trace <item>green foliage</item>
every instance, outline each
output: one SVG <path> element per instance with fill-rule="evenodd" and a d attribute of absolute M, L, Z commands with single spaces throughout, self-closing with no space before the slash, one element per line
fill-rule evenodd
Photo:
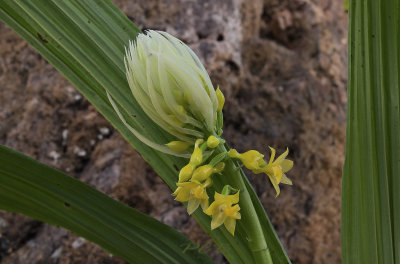
<path fill-rule="evenodd" d="M 366 0 L 364 1 L 351 1 L 350 9 L 349 46 L 349 75 L 346 155 L 343 175 L 342 198 L 342 245 L 343 263 L 400 263 L 400 112 L 399 69 L 400 57 L 399 49 L 400 41 L 399 27 L 400 23 L 399 0 Z"/>
<path fill-rule="evenodd" d="M 121 257 L 132 263 L 213 263 L 210 259 L 199 250 L 189 239 L 172 228 L 123 204 L 116 201 L 87 185 L 75 179 L 4 146 L 0 146 L 0 209 L 24 214 L 41 221 L 66 228 L 81 236 L 98 244 L 111 253 Z M 184 251 L 186 248 L 197 249 Z"/>

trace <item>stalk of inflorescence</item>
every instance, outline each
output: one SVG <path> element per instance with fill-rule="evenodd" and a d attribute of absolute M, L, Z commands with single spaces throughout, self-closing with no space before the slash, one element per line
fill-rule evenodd
<path fill-rule="evenodd" d="M 200 209 L 210 217 L 210 229 L 225 228 L 234 237 L 237 221 L 244 221 L 246 237 L 256 263 L 272 263 L 271 255 L 252 201 L 242 177 L 241 168 L 235 165 L 239 160 L 248 169 L 254 173 L 267 175 L 275 189 L 277 197 L 280 192 L 279 183 L 292 185 L 292 181 L 284 174 L 292 168 L 293 162 L 287 159 L 288 150 L 275 159 L 275 149 L 271 148 L 271 155 L 268 163 L 264 159 L 264 155 L 254 150 L 240 153 L 234 149 L 227 149 L 222 135 L 223 117 L 222 111 L 225 101 L 224 96 L 219 88 L 215 90 L 206 70 L 194 52 L 182 42 L 165 32 L 147 30 L 147 34 L 141 34 L 126 49 L 125 65 L 127 79 L 133 95 L 146 114 L 165 131 L 177 138 L 170 142 L 154 142 L 131 127 L 121 114 L 112 97 L 108 94 L 109 99 L 117 114 L 128 129 L 142 142 L 160 152 L 188 159 L 187 164 L 180 169 L 174 195 L 176 200 L 186 204 L 189 215 Z M 211 193 L 210 188 L 216 180 L 222 188 Z"/>
<path fill-rule="evenodd" d="M 241 168 L 235 165 L 235 163 L 231 160 L 226 160 L 226 166 L 224 171 L 224 175 L 228 178 L 231 185 L 237 187 L 240 191 L 240 200 L 239 204 L 241 209 L 241 221 L 243 221 L 243 225 L 246 226 L 246 234 L 249 245 L 256 263 L 273 263 L 267 243 L 263 234 L 263 230 L 249 193 L 243 180 L 241 173 L 243 173 Z M 220 145 L 216 151 L 222 153 L 228 151 L 224 145 Z"/>

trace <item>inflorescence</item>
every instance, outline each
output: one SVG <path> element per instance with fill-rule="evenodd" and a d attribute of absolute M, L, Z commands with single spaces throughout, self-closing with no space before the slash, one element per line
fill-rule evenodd
<path fill-rule="evenodd" d="M 219 88 L 214 89 L 207 72 L 194 52 L 184 43 L 165 32 L 148 30 L 145 34 L 139 34 L 134 42 L 130 42 L 126 52 L 125 63 L 127 80 L 134 97 L 148 117 L 176 139 L 166 144 L 157 142 L 145 136 L 128 124 L 111 95 L 107 93 L 109 100 L 123 123 L 140 141 L 161 152 L 172 155 L 189 158 L 189 162 L 180 169 L 176 189 L 173 194 L 176 201 L 187 202 L 187 212 L 192 215 L 200 206 L 203 212 L 211 217 L 211 229 L 217 228 L 223 224 L 230 233 L 234 236 L 236 220 L 241 219 L 239 202 L 240 198 L 240 191 L 227 182 L 220 192 L 214 192 L 214 199 L 210 205 L 209 189 L 213 183 L 213 177 L 223 173 L 227 162 L 231 160 L 240 161 L 242 165 L 256 174 L 264 173 L 268 176 L 276 191 L 276 197 L 280 192 L 279 183 L 292 185 L 291 180 L 284 174 L 292 168 L 293 162 L 287 159 L 288 150 L 275 159 L 275 149 L 271 148 L 271 155 L 268 164 L 264 159 L 264 155 L 253 149 L 242 154 L 233 149 L 226 151 L 224 147 L 217 151 L 219 146 L 226 145 L 222 135 L 223 116 L 222 111 L 225 101 L 224 96 Z"/>

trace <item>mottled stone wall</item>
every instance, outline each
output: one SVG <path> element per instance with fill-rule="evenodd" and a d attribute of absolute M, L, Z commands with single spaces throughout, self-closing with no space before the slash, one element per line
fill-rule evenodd
<path fill-rule="evenodd" d="M 288 174 L 294 182 L 294 187 L 283 186 L 280 197 L 275 200 L 273 189 L 265 177 L 248 173 L 293 263 L 340 263 L 340 187 L 344 150 L 347 66 L 346 62 L 347 20 L 341 1 L 325 0 L 230 0 L 206 1 L 174 0 L 169 1 L 153 0 L 114 0 L 116 4 L 142 29 L 146 28 L 165 30 L 188 43 L 202 59 L 215 85 L 220 85 L 226 97 L 224 135 L 228 142 L 240 151 L 252 148 L 267 153 L 267 146 L 276 147 L 281 153 L 288 146 L 296 167 Z M 92 185 L 113 197 L 134 207 L 180 230 L 202 246 L 219 264 L 224 262 L 200 227 L 187 215 L 184 207 L 174 201 L 169 189 L 144 161 L 74 88 L 39 55 L 5 25 L 0 23 L 0 143 L 17 149 Z M 104 252 L 96 246 L 64 230 L 49 226 L 19 215 L 0 212 L 0 258 L 3 263 L 125 263 Z"/>

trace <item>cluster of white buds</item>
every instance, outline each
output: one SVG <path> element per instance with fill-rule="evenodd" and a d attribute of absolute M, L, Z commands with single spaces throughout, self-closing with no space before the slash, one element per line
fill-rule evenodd
<path fill-rule="evenodd" d="M 222 94 L 219 90 L 215 91 L 207 72 L 194 52 L 184 43 L 165 32 L 149 30 L 144 34 L 139 34 L 135 41 L 131 41 L 126 51 L 125 63 L 127 80 L 133 95 L 144 111 L 155 123 L 185 144 L 180 144 L 177 149 L 182 149 L 182 146 L 192 146 L 198 138 L 204 138 L 217 132 L 218 110 L 223 108 L 220 104 Z M 138 131 L 133 132 L 140 140 L 154 148 L 170 154 L 176 154 L 173 146 L 169 147 L 148 140 L 142 135 L 138 136 Z M 115 109 L 115 103 L 112 102 Z M 135 129 L 130 127 L 131 131 Z"/>

